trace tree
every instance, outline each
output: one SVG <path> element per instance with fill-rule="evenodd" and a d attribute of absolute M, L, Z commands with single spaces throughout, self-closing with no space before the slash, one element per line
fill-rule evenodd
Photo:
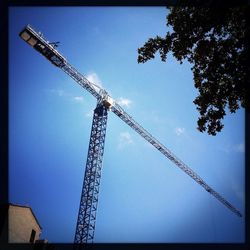
<path fill-rule="evenodd" d="M 247 36 L 248 28 L 246 20 L 247 14 L 250 16 L 248 6 L 242 5 L 236 7 L 224 6 L 219 5 L 210 7 L 188 7 L 182 6 L 169 8 L 170 12 L 167 16 L 167 26 L 172 26 L 173 32 L 167 32 L 165 37 L 156 36 L 155 38 L 150 38 L 142 47 L 138 49 L 138 63 L 144 63 L 149 60 L 154 58 L 156 53 L 159 52 L 162 61 L 166 61 L 168 52 L 172 52 L 173 56 L 181 63 L 186 60 L 192 64 L 191 69 L 193 73 L 194 85 L 198 90 L 199 94 L 193 102 L 196 105 L 200 115 L 197 122 L 198 126 L 197 129 L 202 132 L 207 131 L 208 134 L 215 135 L 223 128 L 222 120 L 226 113 L 227 106 L 232 114 L 241 107 L 245 108 L 249 106 L 249 101 L 246 94 L 248 77 L 247 70 Z"/>

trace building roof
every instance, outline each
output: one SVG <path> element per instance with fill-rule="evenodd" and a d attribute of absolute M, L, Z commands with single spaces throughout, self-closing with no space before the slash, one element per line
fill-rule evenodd
<path fill-rule="evenodd" d="M 9 202 L 9 206 L 12 206 L 26 208 L 31 209 L 30 210 L 37 223 L 41 230 L 42 230 L 42 228 L 40 224 L 33 211 L 31 208 L 32 207 L 30 207 L 26 205 L 21 205 L 10 203 Z"/>

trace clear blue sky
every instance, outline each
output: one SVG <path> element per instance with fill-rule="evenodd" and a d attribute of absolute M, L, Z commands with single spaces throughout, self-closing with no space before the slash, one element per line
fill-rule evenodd
<path fill-rule="evenodd" d="M 161 62 L 158 55 L 155 59 L 145 64 L 137 64 L 137 48 L 143 45 L 148 38 L 157 35 L 164 35 L 167 30 L 165 23 L 167 11 L 164 7 L 13 7 L 9 10 L 9 198 L 12 203 L 31 206 L 43 228 L 41 237 L 53 242 L 73 242 L 82 186 L 93 113 L 96 103 L 95 98 L 77 84 L 61 70 L 53 65 L 19 38 L 18 34 L 27 23 L 31 24 L 37 31 L 41 31 L 49 41 L 60 41 L 59 51 L 66 57 L 69 62 L 88 78 L 103 86 L 125 109 L 138 122 L 202 177 L 206 182 L 243 213 L 243 218 L 239 218 L 229 210 L 142 138 L 114 114 L 109 113 L 95 235 L 95 242 L 169 242 L 175 243 L 244 242 L 244 208 L 245 204 L 244 181 L 245 156 L 244 130 L 244 110 L 240 110 L 235 114 L 228 114 L 224 120 L 225 128 L 215 137 L 200 133 L 195 127 L 199 114 L 192 102 L 198 93 L 194 87 L 190 63 L 185 63 L 181 65 L 169 55 L 166 63 Z"/>

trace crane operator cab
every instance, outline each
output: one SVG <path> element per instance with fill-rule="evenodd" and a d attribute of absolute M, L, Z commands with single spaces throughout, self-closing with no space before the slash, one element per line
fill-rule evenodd
<path fill-rule="evenodd" d="M 36 50 L 44 56 L 52 63 L 56 66 L 61 68 L 61 67 L 65 65 L 66 61 L 66 59 L 60 54 L 58 52 L 50 43 L 45 40 L 40 32 L 38 33 L 33 29 L 32 29 L 30 25 L 27 25 L 19 34 L 20 37 Z"/>
<path fill-rule="evenodd" d="M 114 103 L 114 101 L 111 97 L 107 95 L 103 100 L 104 101 L 102 101 L 104 106 L 109 110 L 110 110 Z"/>

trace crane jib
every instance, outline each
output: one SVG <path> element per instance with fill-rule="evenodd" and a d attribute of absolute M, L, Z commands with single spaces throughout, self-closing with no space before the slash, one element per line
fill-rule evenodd
<path fill-rule="evenodd" d="M 242 217 L 242 214 L 227 201 L 203 181 L 201 177 L 196 174 L 195 172 L 179 159 L 169 150 L 141 126 L 130 116 L 117 104 L 114 105 L 111 110 L 126 123 L 145 139 L 163 154 L 169 159 L 173 162 L 182 170 L 187 174 L 200 185 L 208 192 L 216 198 L 224 205 L 230 209 L 233 212 L 240 217 Z"/>
<path fill-rule="evenodd" d="M 164 155 L 200 185 L 207 191 L 238 216 L 242 217 L 241 213 L 218 193 L 205 183 L 195 172 L 179 159 L 169 150 L 162 144 L 140 125 L 129 115 L 108 95 L 107 91 L 102 88 L 96 84 L 92 83 L 72 66 L 68 62 L 65 57 L 64 57 L 45 39 L 41 33 L 37 33 L 29 24 L 20 32 L 19 36 L 32 47 L 41 54 L 47 59 L 54 65 L 62 69 L 66 73 L 75 81 L 81 86 L 89 92 L 104 106 L 109 110 L 110 110 L 126 123 L 159 151 Z"/>

